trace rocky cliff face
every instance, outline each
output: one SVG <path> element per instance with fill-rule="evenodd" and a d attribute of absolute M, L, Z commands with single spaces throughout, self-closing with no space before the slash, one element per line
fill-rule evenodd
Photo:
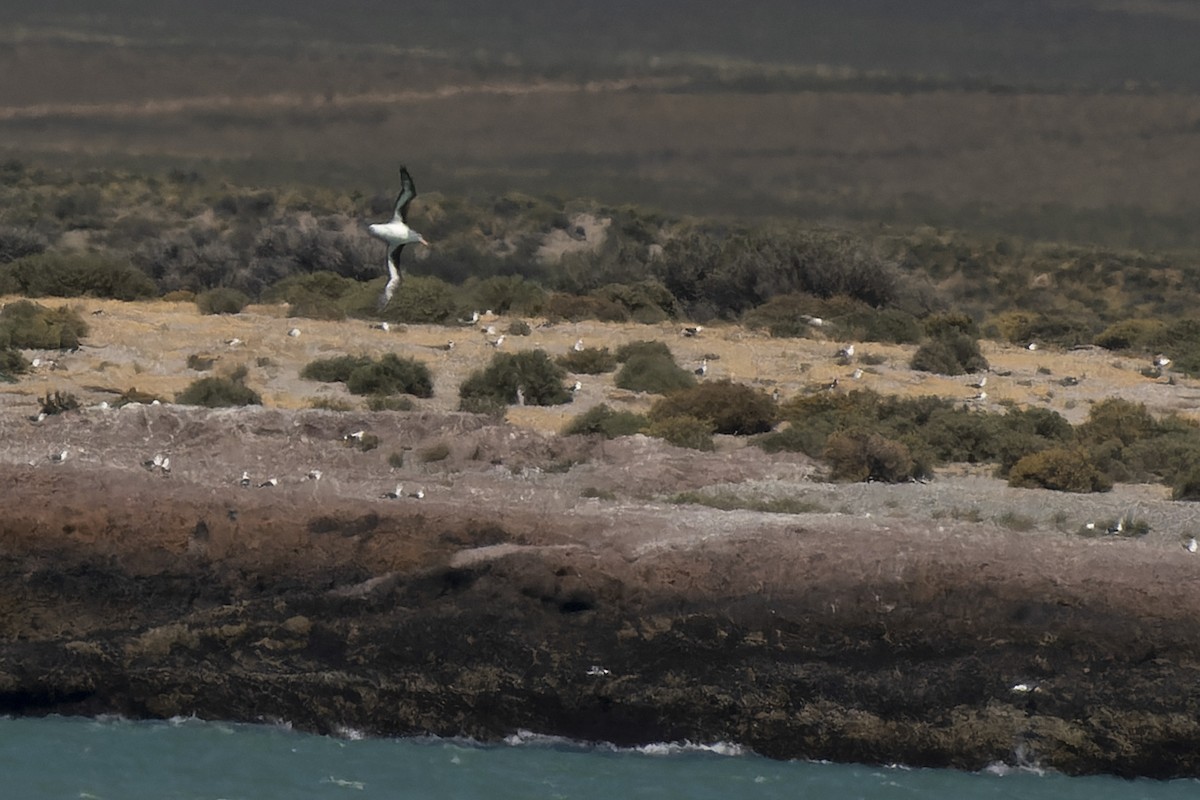
<path fill-rule="evenodd" d="M 5 461 L 0 472 L 0 712 L 22 714 L 115 712 L 133 716 L 281 720 L 322 732 L 352 728 L 379 734 L 431 733 L 496 738 L 520 729 L 622 743 L 664 740 L 737 741 L 765 755 L 980 768 L 992 761 L 1029 761 L 1070 771 L 1162 776 L 1200 775 L 1200 601 L 1192 590 L 1197 563 L 1182 548 L 1009 531 L 979 524 L 870 518 L 831 513 L 789 515 L 718 511 L 646 502 L 582 500 L 578 489 L 611 472 L 612 480 L 693 482 L 697 475 L 766 469 L 767 457 L 689 455 L 654 443 L 613 444 L 580 467 L 520 476 L 500 465 L 431 478 L 426 498 L 381 499 L 377 486 L 396 482 L 381 464 L 350 461 L 314 482 L 294 477 L 264 489 L 239 487 L 240 466 L 279 456 L 296 470 L 348 457 L 333 415 L 250 412 L 237 418 L 216 412 L 164 410 L 158 413 L 137 446 L 160 445 L 161 431 L 189 431 L 171 474 L 148 471 L 132 461 L 131 438 L 114 423 L 89 423 L 85 454 L 62 463 Z M 545 439 L 512 446 L 510 432 L 451 418 L 422 420 L 423 429 L 510 441 L 509 461 L 562 458 Z M 203 464 L 202 448 L 237 459 Z M 374 420 L 377 426 L 417 424 L 395 415 Z M 803 464 L 778 462 L 773 471 L 804 470 Z M 10 427 L 9 447 L 28 435 Z M 653 447 L 633 458 L 621 447 Z M 674 459 L 700 459 L 688 471 Z"/>

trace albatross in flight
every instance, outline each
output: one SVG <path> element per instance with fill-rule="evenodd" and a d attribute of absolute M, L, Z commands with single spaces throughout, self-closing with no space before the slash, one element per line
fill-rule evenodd
<path fill-rule="evenodd" d="M 410 229 L 407 224 L 407 213 L 409 205 L 416 196 L 416 191 L 414 183 L 406 168 L 400 166 L 401 190 L 396 200 L 392 219 L 388 222 L 368 225 L 368 232 L 373 236 L 388 243 L 387 266 L 389 277 L 379 301 L 380 310 L 386 307 L 400 283 L 399 259 L 400 253 L 404 246 L 411 243 L 429 244 L 421 234 Z"/>

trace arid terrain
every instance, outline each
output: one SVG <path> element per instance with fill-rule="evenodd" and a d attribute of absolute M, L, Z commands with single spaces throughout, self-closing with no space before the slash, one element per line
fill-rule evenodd
<path fill-rule="evenodd" d="M 1132 775 L 1200 775 L 1199 617 L 1193 586 L 1200 559 L 1179 545 L 1196 527 L 1191 504 L 1168 501 L 1163 487 L 1127 486 L 1088 497 L 1013 488 L 973 470 L 949 470 L 926 483 L 829 485 L 820 465 L 799 454 L 770 455 L 725 436 L 714 454 L 680 449 L 640 436 L 606 440 L 554 435 L 565 419 L 600 401 L 639 410 L 649 399 L 615 390 L 610 376 L 581 376 L 585 387 L 567 408 L 511 408 L 507 422 L 455 412 L 457 382 L 492 355 L 474 328 L 413 327 L 385 332 L 359 322 L 291 321 L 269 306 L 234 316 L 199 316 L 189 304 L 86 301 L 92 331 L 84 347 L 4 390 L 0 415 L 0 573 L 0 710 L 12 713 L 74 712 L 287 720 L 310 729 L 501 736 L 517 728 L 623 742 L 675 739 L 739 741 L 767 755 L 978 767 L 997 761 Z M 643 338 L 665 339 L 684 365 L 708 355 L 711 372 L 791 394 L 848 372 L 830 357 L 839 342 L 771 339 L 730 325 L 684 339 L 675 327 L 535 324 L 530 337 L 510 337 L 511 346 L 565 352 L 578 337 L 597 347 Z M 989 400 L 1045 404 L 1079 420 L 1091 402 L 1118 392 L 1161 410 L 1190 411 L 1197 387 L 1143 378 L 1138 363 L 1096 351 L 1050 352 L 992 345 Z M 298 378 L 299 367 L 318 356 L 394 351 L 430 362 L 436 394 L 412 412 L 331 411 L 305 407 L 333 395 L 354 406 L 361 400 Z M 266 406 L 209 410 L 171 404 L 101 407 L 130 386 L 170 398 L 198 375 L 184 364 L 191 353 L 217 354 L 217 372 L 245 364 Z M 859 380 L 883 391 L 969 396 L 965 383 L 907 371 L 906 348 L 858 345 L 886 357 Z M 796 513 L 729 510 L 670 502 L 681 492 L 799 501 Z M 1080 536 L 1082 524 L 1132 510 L 1152 526 L 1145 538 Z M 85 408 L 33 422 L 40 393 L 77 392 Z M 345 437 L 359 430 L 379 438 L 373 450 Z M 157 454 L 170 457 L 170 472 L 146 466 Z"/>

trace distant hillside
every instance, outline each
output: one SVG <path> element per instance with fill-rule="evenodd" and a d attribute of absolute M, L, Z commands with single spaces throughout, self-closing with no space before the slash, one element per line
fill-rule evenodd
<path fill-rule="evenodd" d="M 1113 88 L 1132 82 L 1176 88 L 1200 89 L 1200 7 L 1194 2 L 1147 2 L 1143 0 L 1051 0 L 1035 3 L 1006 0 L 910 0 L 901 4 L 887 0 L 759 0 L 751 4 L 673 0 L 586 2 L 582 0 L 529 0 L 500 4 L 474 0 L 395 2 L 360 0 L 338 3 L 268 0 L 251 5 L 225 0 L 205 3 L 141 0 L 106 3 L 102 12 L 90 0 L 10 1 L 0 31 L 5 36 L 52 33 L 75 37 L 112 34 L 140 41 L 210 43 L 253 46 L 368 45 L 444 50 L 461 56 L 500 57 L 542 67 L 587 61 L 602 66 L 654 57 L 707 56 L 796 65 L 822 64 L 896 74 L 970 78 L 1025 85 Z"/>

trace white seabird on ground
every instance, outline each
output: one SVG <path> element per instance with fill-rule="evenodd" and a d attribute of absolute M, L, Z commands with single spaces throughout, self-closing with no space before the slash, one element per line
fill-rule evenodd
<path fill-rule="evenodd" d="M 840 349 L 837 354 L 838 358 L 848 359 L 853 357 L 855 352 L 855 348 L 853 344 L 851 344 Z"/>
<path fill-rule="evenodd" d="M 582 339 L 577 339 L 572 348 L 574 352 L 579 352 L 585 349 L 584 347 L 584 343 Z"/>
<path fill-rule="evenodd" d="M 400 283 L 399 258 L 401 251 L 406 244 L 418 243 L 428 246 L 428 241 L 419 233 L 410 229 L 407 223 L 407 214 L 409 205 L 416 196 L 415 185 L 405 166 L 400 166 L 401 190 L 396 199 L 393 216 L 389 222 L 368 225 L 368 232 L 373 236 L 386 242 L 388 246 L 387 257 L 387 266 L 389 277 L 379 301 L 380 311 L 387 306 Z"/>
<path fill-rule="evenodd" d="M 49 458 L 52 462 L 57 463 L 61 463 L 65 461 L 68 457 L 69 453 L 68 449 L 63 449 L 61 452 L 50 455 Z"/>
<path fill-rule="evenodd" d="M 706 357 L 702 361 L 699 367 L 694 370 L 694 374 L 700 377 L 706 377 L 708 370 L 708 361 Z"/>
<path fill-rule="evenodd" d="M 1190 553 L 1196 553 L 1200 547 L 1198 544 L 1197 539 L 1193 536 L 1186 541 L 1183 546 Z"/>
<path fill-rule="evenodd" d="M 298 337 L 302 334 L 299 328 L 291 328 L 288 332 L 288 336 L 293 338 Z"/>
<path fill-rule="evenodd" d="M 278 480 L 273 477 L 259 484 L 259 488 L 269 488 L 274 487 L 278 484 Z"/>
<path fill-rule="evenodd" d="M 251 484 L 251 480 L 250 475 L 247 471 L 243 471 L 241 478 L 239 480 L 239 484 L 243 487 L 249 487 Z"/>
<path fill-rule="evenodd" d="M 397 499 L 403 496 L 403 485 L 398 483 L 393 491 L 384 493 L 379 497 L 386 499 Z"/>
<path fill-rule="evenodd" d="M 691 338 L 699 335 L 703 331 L 703 326 L 695 325 L 697 326 L 686 326 L 681 331 L 682 335 L 687 338 Z"/>

